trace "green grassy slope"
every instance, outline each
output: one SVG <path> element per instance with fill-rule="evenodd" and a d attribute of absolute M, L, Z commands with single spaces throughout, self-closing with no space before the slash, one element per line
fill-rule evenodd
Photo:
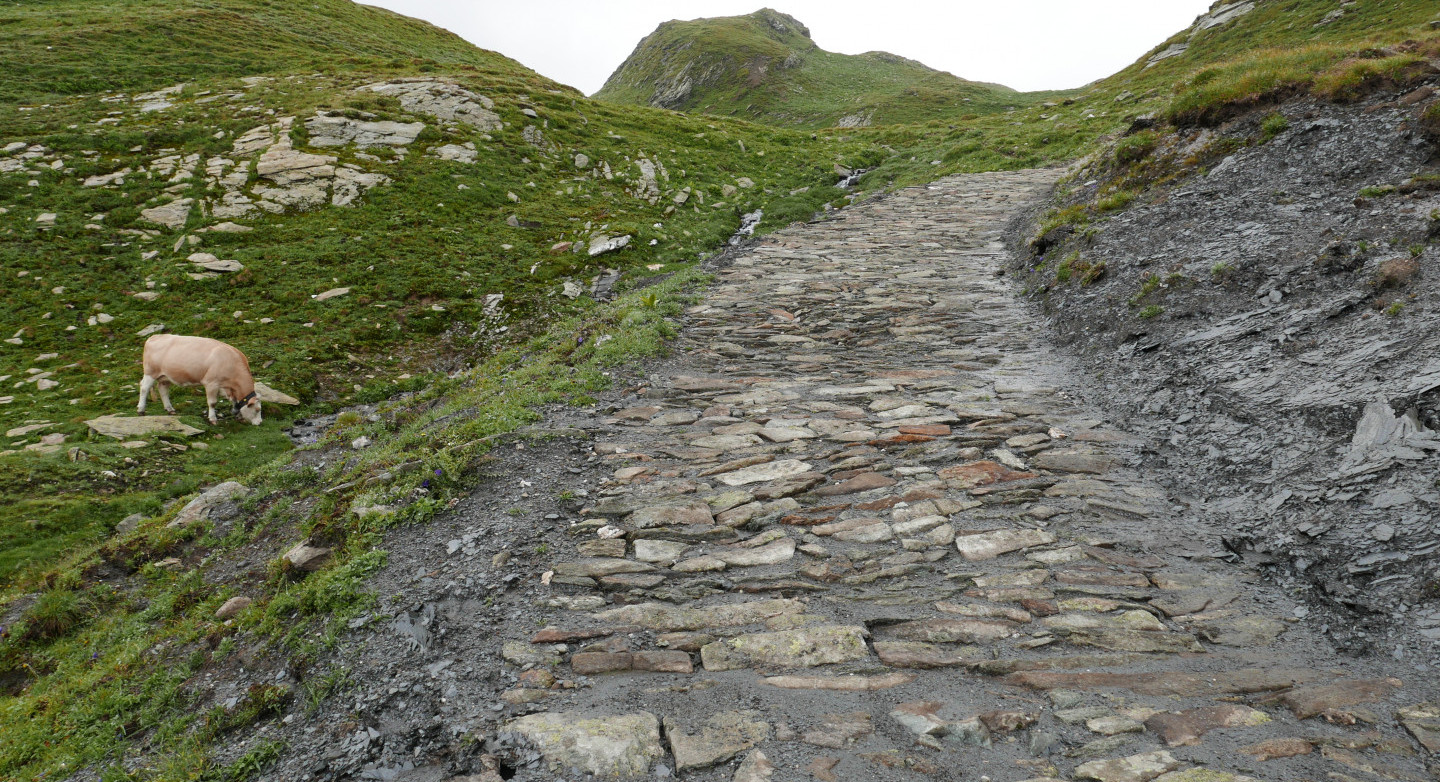
<path fill-rule="evenodd" d="M 108 90 L 145 91 L 188 80 L 287 71 L 349 69 L 358 65 L 418 59 L 441 65 L 485 67 L 490 74 L 537 84 L 545 81 L 500 54 L 479 49 L 448 31 L 384 10 L 340 0 L 308 0 L 302 4 L 275 0 L 196 0 L 186 3 L 144 0 L 49 0 L 6 4 L 0 12 L 0 50 L 3 54 L 6 78 L 0 82 L 0 102 L 45 102 L 67 95 Z"/>
<path fill-rule="evenodd" d="M 890 146 L 895 152 L 861 183 L 867 187 L 918 184 L 949 173 L 1046 165 L 1078 159 L 1105 148 L 1129 128 L 1135 118 L 1155 114 L 1160 121 L 1179 116 L 1182 121 L 1220 121 L 1232 109 L 1258 105 L 1319 86 L 1343 99 L 1346 81 L 1385 77 L 1369 71 L 1398 64 L 1386 60 L 1387 46 L 1432 35 L 1438 8 L 1425 0 L 1379 0 L 1340 8 L 1328 0 L 1261 0 L 1251 12 L 1203 30 L 1199 24 L 1177 33 L 1122 71 L 1079 90 L 1009 112 L 964 119 L 939 118 L 903 127 L 864 129 L 854 135 Z M 1152 58 L 1178 43 L 1188 43 L 1185 53 L 1150 63 Z M 1232 4 L 1221 0 L 1212 11 Z M 1339 9 L 1344 14 L 1327 21 Z"/>
<path fill-rule="evenodd" d="M 111 63 L 115 38 L 173 50 L 189 81 L 165 109 L 147 112 L 128 90 L 57 96 L 58 76 L 8 85 L 48 102 L 6 103 L 0 116 L 0 230 L 0 272 L 7 294 L 0 325 L 0 433 L 41 422 L 50 427 L 0 439 L 0 466 L 0 582 L 25 581 L 63 550 L 103 535 L 130 512 L 148 513 L 206 483 L 246 471 L 290 447 L 280 428 L 292 414 L 272 404 L 260 429 L 222 422 L 206 449 L 183 450 L 184 438 L 150 438 L 138 451 L 87 432 L 86 419 L 133 410 L 143 329 L 152 324 L 229 341 L 248 353 L 257 376 L 313 405 L 372 400 L 425 384 L 425 373 L 470 364 L 552 316 L 588 305 L 560 295 L 566 283 L 584 288 L 602 268 L 620 268 L 632 278 L 671 270 L 721 246 L 744 212 L 773 203 L 767 225 L 809 213 L 842 194 L 832 188 L 834 162 L 855 164 L 874 154 L 857 142 L 820 142 L 783 130 L 588 101 L 498 55 L 465 46 L 447 32 L 384 12 L 339 2 L 297 6 L 246 0 L 204 4 L 205 12 L 254 21 L 227 25 L 217 62 L 205 60 L 222 32 L 205 28 L 196 40 L 178 37 L 175 19 L 194 19 L 194 4 L 173 0 L 141 4 L 65 3 L 0 8 L 0 28 L 11 41 L 50 40 L 54 28 L 105 26 L 106 33 L 66 38 L 71 60 Z M 195 207 L 184 226 L 168 230 L 142 219 L 141 211 L 176 197 L 217 204 L 225 191 L 205 170 L 216 159 L 236 161 L 245 187 L 268 184 L 233 146 L 238 137 L 283 117 L 297 117 L 289 134 L 296 149 L 390 178 L 351 205 L 241 216 L 246 233 L 204 232 L 222 220 Z M 395 99 L 355 88 L 388 79 L 436 75 L 490 98 L 504 127 L 487 131 L 404 109 Z M 304 121 L 322 110 L 378 121 L 424 122 L 424 132 L 407 148 L 308 147 Z M 244 272 L 195 281 L 187 257 L 197 251 L 241 262 Z M 333 58 L 334 51 L 386 51 L 385 46 L 435 54 L 448 60 Z M 595 234 L 633 237 L 626 249 L 592 258 L 583 250 Z M 182 389 L 175 396 L 186 422 L 202 427 L 203 395 Z M 144 90 L 169 84 L 118 64 L 112 82 Z M 247 52 L 263 53 L 242 64 L 270 75 L 242 82 L 227 52 Z M 474 163 L 438 159 L 436 149 L 474 145 Z M 48 433 L 67 436 L 57 453 L 26 451 Z M 86 187 L 85 179 L 127 170 L 122 182 Z M 341 286 L 352 293 L 322 303 L 314 295 Z M 656 166 L 654 192 L 645 190 L 643 164 Z M 295 32 L 289 39 L 272 37 L 275 24 Z M 303 48 L 308 36 L 324 42 L 318 51 Z M 15 48 L 23 62 L 38 44 Z"/>
<path fill-rule="evenodd" d="M 883 52 L 848 55 L 826 52 L 810 39 L 808 29 L 793 17 L 766 9 L 744 16 L 666 22 L 643 40 L 594 97 L 602 100 L 750 119 L 776 125 L 816 127 L 843 125 L 912 123 L 937 117 L 989 113 L 1036 102 L 1039 96 L 1021 94 L 1001 86 L 967 81 L 917 62 Z"/>

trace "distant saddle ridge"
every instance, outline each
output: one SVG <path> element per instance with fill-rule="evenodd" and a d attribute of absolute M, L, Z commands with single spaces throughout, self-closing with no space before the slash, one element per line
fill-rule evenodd
<path fill-rule="evenodd" d="M 593 97 L 604 100 L 678 110 L 743 117 L 768 124 L 816 127 L 845 127 L 920 121 L 946 115 L 991 113 L 1015 105 L 1018 93 L 1003 86 L 971 82 L 886 51 L 849 55 L 824 51 L 811 39 L 809 28 L 794 17 L 768 8 L 743 16 L 665 22 L 643 40 Z"/>

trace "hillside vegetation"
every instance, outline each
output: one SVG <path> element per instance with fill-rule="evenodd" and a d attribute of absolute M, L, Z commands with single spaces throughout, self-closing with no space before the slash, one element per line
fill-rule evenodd
<path fill-rule="evenodd" d="M 918 122 L 937 117 L 991 113 L 1044 100 L 1046 95 L 1024 95 L 1003 86 L 969 81 L 883 51 L 851 55 L 828 52 L 815 45 L 806 26 L 793 17 L 764 8 L 750 15 L 666 22 L 644 39 L 594 96 L 601 100 L 707 114 L 740 117 L 774 125 L 808 127 L 850 127 Z"/>

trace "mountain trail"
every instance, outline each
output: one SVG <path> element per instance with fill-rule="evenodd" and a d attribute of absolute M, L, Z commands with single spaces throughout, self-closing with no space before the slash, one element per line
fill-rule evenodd
<path fill-rule="evenodd" d="M 1305 618 L 1306 608 L 1230 556 L 1213 530 L 1157 488 L 1143 437 L 1113 426 L 1102 396 L 1050 342 L 1044 324 L 1001 273 L 1010 257 L 1001 236 L 1011 218 L 1049 190 L 1058 170 L 953 176 L 842 211 L 833 220 L 776 231 L 721 269 L 704 299 L 689 310 L 674 355 L 586 409 L 558 409 L 542 426 L 551 436 L 501 448 L 477 492 L 435 523 L 391 532 L 389 565 L 373 581 L 382 612 L 360 623 L 330 663 L 348 668 L 351 686 L 269 733 L 289 746 L 266 779 L 524 780 L 643 779 L 756 780 L 1087 779 L 1105 782 L 1226 782 L 1249 779 L 1432 779 L 1425 752 L 1440 750 L 1440 689 L 1433 674 L 1392 659 L 1343 659 Z"/>

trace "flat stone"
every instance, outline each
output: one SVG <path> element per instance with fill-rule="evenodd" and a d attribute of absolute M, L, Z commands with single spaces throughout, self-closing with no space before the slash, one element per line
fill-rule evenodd
<path fill-rule="evenodd" d="M 1149 612 L 1141 610 L 1130 610 L 1117 615 L 1075 614 L 1063 614 L 1044 618 L 1042 622 L 1046 627 L 1076 630 L 1102 628 L 1164 632 L 1165 626 Z"/>
<path fill-rule="evenodd" d="M 1397 718 L 1415 738 L 1431 753 L 1440 754 L 1440 702 L 1429 702 L 1397 709 L 1396 714 Z"/>
<path fill-rule="evenodd" d="M 990 604 L 968 603 L 963 604 L 945 601 L 940 601 L 934 604 L 936 609 L 944 613 L 980 618 L 1002 619 L 1022 624 L 1032 621 L 1033 617 L 1029 612 L 1019 609 L 1006 606 Z"/>
<path fill-rule="evenodd" d="M 1229 617 L 1201 622 L 1196 622 L 1191 625 L 1202 639 L 1216 644 L 1235 647 L 1253 647 L 1270 645 L 1288 626 L 1280 620 L 1265 617 L 1243 616 L 1241 617 Z"/>
<path fill-rule="evenodd" d="M 805 607 L 799 600 L 779 599 L 707 606 L 704 610 L 653 602 L 629 605 L 597 613 L 596 619 L 614 624 L 631 625 L 662 631 L 689 631 L 713 628 L 733 627 L 759 623 L 776 616 L 802 614 Z"/>
<path fill-rule="evenodd" d="M 1310 740 L 1301 738 L 1277 738 L 1241 747 L 1239 751 L 1253 757 L 1258 761 L 1266 761 L 1309 754 L 1313 751 L 1313 745 Z"/>
<path fill-rule="evenodd" d="M 1075 778 L 1093 780 L 1100 782 L 1148 782 L 1167 772 L 1175 770 L 1182 764 L 1167 751 L 1158 751 L 1121 758 L 1094 761 L 1077 766 L 1074 771 Z"/>
<path fill-rule="evenodd" d="M 1319 679 L 1329 678 L 1327 674 L 1311 669 L 1261 669 L 1251 668 L 1204 673 L 1164 672 L 1124 673 L 1062 673 L 1042 671 L 1019 671 L 1005 676 L 1006 683 L 1042 690 L 1063 689 L 1093 690 L 1098 689 L 1125 689 L 1143 695 L 1162 697 L 1182 697 L 1261 693 L 1287 689 Z"/>
<path fill-rule="evenodd" d="M 553 566 L 553 571 L 557 575 L 588 577 L 592 578 L 625 573 L 642 573 L 655 570 L 656 566 L 642 562 L 637 562 L 621 558 L 611 558 L 596 557 L 580 559 L 576 561 L 558 563 Z"/>
<path fill-rule="evenodd" d="M 1336 683 L 1298 687 L 1279 694 L 1266 701 L 1279 703 L 1291 709 L 1297 719 L 1305 719 L 1322 714 L 1327 711 L 1386 699 L 1403 684 L 1400 680 L 1392 678 L 1376 679 L 1343 680 Z"/>
<path fill-rule="evenodd" d="M 1155 778 L 1155 782 L 1261 782 L 1253 777 L 1198 767 L 1164 774 Z"/>
<path fill-rule="evenodd" d="M 738 486 L 767 481 L 777 480 L 813 471 L 810 464 L 799 460 L 780 460 L 751 466 L 716 475 L 715 479 L 728 486 Z"/>
<path fill-rule="evenodd" d="M 943 736 L 949 732 L 949 722 L 938 716 L 938 711 L 945 705 L 941 702 L 935 701 L 901 703 L 889 712 L 889 716 L 911 733 L 917 735 L 930 735 Z"/>
<path fill-rule="evenodd" d="M 807 428 L 767 425 L 756 433 L 761 437 L 768 441 L 776 443 L 786 443 L 804 439 L 813 439 L 819 437 L 817 433 Z"/>
<path fill-rule="evenodd" d="M 772 676 L 761 679 L 761 683 L 783 689 L 798 689 L 858 692 L 884 690 L 910 683 L 916 679 L 915 674 L 899 673 L 892 673 L 875 676 Z"/>
<path fill-rule="evenodd" d="M 750 752 L 742 761 L 737 770 L 731 782 L 767 782 L 775 772 L 775 767 L 759 749 Z"/>
<path fill-rule="evenodd" d="M 1180 712 L 1164 712 L 1153 715 L 1145 720 L 1144 727 L 1156 734 L 1171 747 L 1199 744 L 1203 735 L 1211 730 L 1230 727 L 1254 727 L 1269 721 L 1269 717 L 1263 712 L 1240 705 L 1220 705 L 1193 709 Z"/>
<path fill-rule="evenodd" d="M 1205 651 L 1194 637 L 1186 633 L 1120 629 L 1104 627 L 1071 631 L 1066 637 L 1067 642 L 1076 645 L 1091 646 L 1112 651 L 1173 654 Z"/>
<path fill-rule="evenodd" d="M 702 664 L 708 672 L 762 666 L 787 668 L 808 667 L 867 659 L 870 654 L 865 642 L 866 632 L 862 626 L 820 626 L 794 630 L 744 635 L 711 643 L 701 649 Z"/>
<path fill-rule="evenodd" d="M 739 711 L 724 711 L 712 715 L 691 730 L 676 719 L 666 717 L 665 726 L 675 760 L 677 772 L 706 768 L 729 760 L 771 737 L 772 732 L 770 724 L 760 719 L 760 712 L 751 710 Z"/>
<path fill-rule="evenodd" d="M 1009 552 L 1054 543 L 1057 539 L 1053 533 L 1040 530 L 1018 529 L 1010 529 L 971 534 L 957 534 L 955 545 L 964 558 L 971 561 L 987 560 Z"/>
<path fill-rule="evenodd" d="M 854 476 L 841 482 L 816 489 L 813 493 L 818 496 L 838 496 L 863 492 L 895 485 L 897 481 L 891 477 L 878 473 L 871 472 Z"/>
<path fill-rule="evenodd" d="M 630 671 L 634 665 L 631 652 L 577 652 L 571 656 L 570 663 L 573 671 L 578 675 L 596 675 L 608 673 Z"/>
<path fill-rule="evenodd" d="M 715 556 L 731 566 L 749 567 L 776 564 L 788 561 L 793 558 L 796 548 L 795 540 L 787 537 L 753 549 L 742 549 L 734 548 L 714 553 Z"/>
<path fill-rule="evenodd" d="M 861 738 L 873 734 L 872 718 L 868 712 L 858 711 L 845 713 L 834 713 L 821 715 L 821 722 L 804 733 L 801 738 L 804 742 L 817 746 L 835 749 L 845 748 Z"/>
<path fill-rule="evenodd" d="M 688 502 L 646 507 L 638 509 L 625 520 L 629 525 L 639 529 L 668 526 L 681 526 L 703 524 L 714 524 L 711 507 L 700 499 Z"/>
<path fill-rule="evenodd" d="M 1108 472 L 1119 465 L 1119 460 L 1114 457 L 1102 454 L 1058 451 L 1051 450 L 1036 454 L 1031 461 L 1034 466 L 1051 471 L 1077 473 L 1100 474 Z"/>
<path fill-rule="evenodd" d="M 989 656 L 977 647 L 942 647 L 922 642 L 896 641 L 875 641 L 874 646 L 877 655 L 884 664 L 892 667 L 912 669 L 925 669 L 974 666 Z"/>
<path fill-rule="evenodd" d="M 1038 477 L 1036 473 L 1016 470 L 994 461 L 978 461 L 944 468 L 937 473 L 939 477 L 947 480 L 953 487 L 965 489 Z"/>
<path fill-rule="evenodd" d="M 541 646 L 533 645 L 524 641 L 506 641 L 502 646 L 502 658 L 508 662 L 518 666 L 557 666 L 561 664 L 564 647 L 559 645 Z"/>
<path fill-rule="evenodd" d="M 888 627 L 886 631 L 904 640 L 938 643 L 984 644 L 1008 637 L 1018 630 L 1017 624 L 1002 620 L 956 619 L 930 619 L 905 622 Z"/>
<path fill-rule="evenodd" d="M 692 547 L 690 543 L 673 541 L 655 540 L 636 540 L 633 545 L 635 558 L 640 561 L 651 563 L 671 562 L 679 559 L 684 552 Z"/>
<path fill-rule="evenodd" d="M 708 448 L 724 451 L 736 450 L 755 446 L 760 444 L 761 440 L 753 435 L 713 435 L 702 437 L 692 441 L 691 444 L 697 447 Z"/>
<path fill-rule="evenodd" d="M 523 736 L 540 752 L 552 773 L 563 773 L 571 767 L 607 779 L 649 779 L 651 765 L 667 756 L 659 734 L 659 719 L 647 712 L 586 718 L 578 713 L 555 712 L 529 715 L 507 723 L 506 730 Z"/>
<path fill-rule="evenodd" d="M 1145 731 L 1145 726 L 1140 722 L 1132 718 L 1121 715 L 1105 715 L 1086 720 L 1084 724 L 1088 730 L 1101 735 L 1110 736 L 1128 733 L 1139 733 Z"/>
<path fill-rule="evenodd" d="M 107 415 L 85 421 L 89 428 L 98 434 L 122 440 L 140 436 L 168 433 L 188 437 L 202 433 L 203 431 L 180 422 L 177 416 L 164 415 L 130 416 Z"/>

